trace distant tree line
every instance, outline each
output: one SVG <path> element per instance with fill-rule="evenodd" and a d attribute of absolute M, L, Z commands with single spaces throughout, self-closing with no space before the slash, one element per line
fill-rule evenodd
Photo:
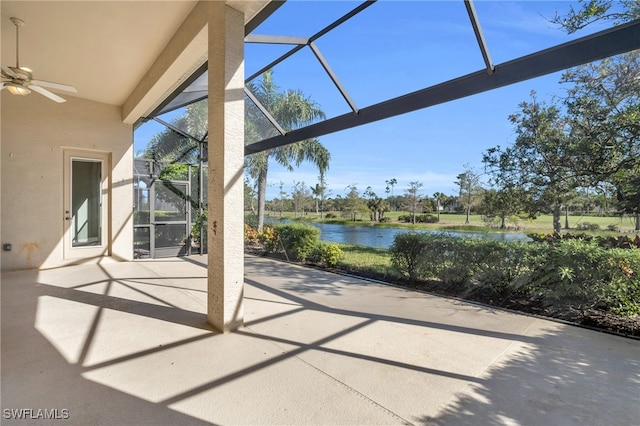
<path fill-rule="evenodd" d="M 503 229 L 520 227 L 523 221 L 534 219 L 539 214 L 551 211 L 553 206 L 540 206 L 539 210 L 532 212 L 528 207 L 535 204 L 527 192 L 520 188 L 513 188 L 506 190 L 498 190 L 481 185 L 470 187 L 464 186 L 470 174 L 478 174 L 471 169 L 467 169 L 458 176 L 458 181 L 462 186 L 458 193 L 448 195 L 439 191 L 430 196 L 418 191 L 424 185 L 420 182 L 408 182 L 403 194 L 384 197 L 379 197 L 369 186 L 361 192 L 355 184 L 349 185 L 343 194 L 329 195 L 314 191 L 315 186 L 308 186 L 303 182 L 294 181 L 291 191 L 285 191 L 281 181 L 279 195 L 265 202 L 266 212 L 273 217 L 282 217 L 285 212 L 294 212 L 294 217 L 324 217 L 328 214 L 344 220 L 385 222 L 389 220 L 386 213 L 391 211 L 407 213 L 408 221 L 414 223 L 424 221 L 424 215 L 433 215 L 433 222 L 439 222 L 441 214 L 451 214 L 480 215 L 487 225 Z M 622 209 L 614 187 L 605 186 L 597 188 L 577 188 L 571 191 L 562 212 L 566 218 L 571 215 L 598 216 L 615 216 L 621 214 Z M 249 180 L 245 180 L 245 210 L 255 213 L 257 203 L 256 192 Z M 567 219 L 564 226 L 568 228 Z"/>

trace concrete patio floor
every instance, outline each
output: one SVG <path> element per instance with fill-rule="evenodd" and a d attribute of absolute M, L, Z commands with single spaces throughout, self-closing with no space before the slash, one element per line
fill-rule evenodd
<path fill-rule="evenodd" d="M 100 425 L 177 424 L 295 425 L 398 424 L 468 425 L 635 425 L 640 420 L 640 342 L 553 322 L 387 286 L 248 255 L 245 262 L 245 328 L 231 334 L 217 334 L 206 325 L 206 258 L 200 257 L 74 266 L 51 270 L 2 273 L 2 333 L 1 372 L 2 424 L 47 424 L 37 417 L 39 408 L 69 419 L 57 420 L 56 424 Z M 13 419 L 21 413 L 29 419 Z"/>

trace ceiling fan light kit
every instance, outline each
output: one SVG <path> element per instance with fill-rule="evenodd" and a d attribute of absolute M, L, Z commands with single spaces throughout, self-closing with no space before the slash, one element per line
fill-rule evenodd
<path fill-rule="evenodd" d="M 29 94 L 33 91 L 42 95 L 58 103 L 65 102 L 65 99 L 45 89 L 45 87 L 69 92 L 78 93 L 74 87 L 62 84 L 33 79 L 32 70 L 19 64 L 19 28 L 25 25 L 24 21 L 15 17 L 11 17 L 10 20 L 16 27 L 16 63 L 15 67 L 5 66 L 1 66 L 1 72 L 2 80 L 0 90 L 6 88 L 11 94 L 16 95 L 25 96 Z"/>
<path fill-rule="evenodd" d="M 31 93 L 31 90 L 30 90 L 26 87 L 8 82 L 10 83 L 5 83 L 5 85 L 10 93 L 14 94 L 15 95 L 25 96 Z"/>

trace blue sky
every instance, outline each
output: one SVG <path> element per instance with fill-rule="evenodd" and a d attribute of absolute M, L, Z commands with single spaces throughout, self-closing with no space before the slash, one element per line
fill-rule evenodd
<path fill-rule="evenodd" d="M 398 181 L 393 193 L 402 194 L 412 180 L 423 183 L 422 194 L 430 195 L 437 191 L 451 195 L 456 193 L 455 178 L 467 164 L 481 172 L 481 154 L 490 147 L 512 143 L 515 131 L 507 119 L 535 88 L 540 100 L 551 100 L 555 96 L 561 96 L 566 88 L 558 84 L 561 72 L 543 77 L 319 138 L 331 153 L 331 164 L 326 176 L 331 196 L 344 195 L 347 185 L 355 184 L 362 193 L 368 185 L 380 196 L 385 196 L 385 181 L 394 178 Z M 485 68 L 462 0 L 448 1 L 380 1 L 317 41 L 317 46 L 359 108 L 461 76 Z M 564 14 L 571 5 L 578 7 L 578 2 L 534 1 L 476 1 L 475 5 L 493 63 L 497 64 L 577 38 L 604 28 L 610 24 L 589 26 L 587 30 L 569 36 L 547 21 L 558 12 Z M 299 89 L 320 105 L 328 117 L 345 114 L 349 108 L 307 47 L 274 68 L 274 82 L 283 89 Z M 293 1 L 286 3 L 253 33 L 308 37 L 358 5 L 361 2 L 333 1 Z M 271 162 L 267 200 L 277 197 L 281 180 L 289 194 L 295 181 L 303 181 L 307 186 L 316 185 L 318 170 L 306 164 L 290 172 Z M 245 74 L 250 75 L 291 47 L 247 44 L 245 52 Z"/>

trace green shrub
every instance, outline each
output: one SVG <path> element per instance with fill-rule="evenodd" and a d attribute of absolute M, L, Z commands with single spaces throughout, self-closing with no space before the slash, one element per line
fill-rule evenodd
<path fill-rule="evenodd" d="M 310 260 L 317 263 L 322 263 L 328 267 L 335 267 L 342 258 L 343 252 L 337 244 L 333 243 L 329 243 L 319 242 L 314 248 L 312 252 L 309 257 Z"/>
<path fill-rule="evenodd" d="M 258 240 L 260 244 L 262 244 L 266 252 L 271 253 L 276 251 L 278 247 L 279 237 L 279 233 L 274 227 L 270 226 L 264 226 L 262 230 L 258 232 Z"/>
<path fill-rule="evenodd" d="M 337 218 L 337 215 L 333 213 L 326 213 L 324 216 L 325 219 L 333 219 Z"/>
<path fill-rule="evenodd" d="M 627 235 L 619 236 L 611 236 L 605 237 L 589 235 L 582 233 L 575 234 L 569 233 L 560 234 L 555 232 L 547 234 L 541 234 L 531 233 L 526 235 L 536 242 L 543 242 L 552 243 L 563 240 L 572 240 L 576 239 L 586 241 L 596 241 L 599 246 L 607 248 L 640 248 L 640 234 L 632 237 Z"/>
<path fill-rule="evenodd" d="M 430 214 L 420 214 L 415 216 L 415 223 L 437 223 L 438 221 L 437 217 Z M 398 215 L 398 221 L 406 223 L 412 223 L 413 219 L 413 216 L 409 214 Z"/>
<path fill-rule="evenodd" d="M 468 281 L 472 281 L 476 284 L 489 289 L 495 294 L 500 295 L 509 291 L 510 284 L 519 270 L 517 263 L 519 257 L 514 254 L 514 248 L 518 246 L 518 242 L 513 244 L 499 241 L 472 239 L 467 239 L 459 247 L 464 253 L 458 257 L 466 266 L 467 272 L 466 276 Z"/>
<path fill-rule="evenodd" d="M 430 214 L 422 214 L 416 216 L 416 223 L 437 223 L 438 221 L 438 217 Z"/>
<path fill-rule="evenodd" d="M 547 252 L 544 260 L 530 276 L 530 285 L 537 294 L 552 301 L 582 309 L 597 307 L 627 313 L 640 312 L 640 279 L 638 273 L 640 266 L 640 250 L 636 249 L 609 248 L 601 247 L 596 240 L 569 239 L 557 241 L 545 248 Z"/>
<path fill-rule="evenodd" d="M 609 283 L 605 297 L 608 308 L 615 313 L 623 315 L 640 315 L 640 249 L 626 249 L 617 248 L 606 250 L 606 261 L 610 269 Z"/>
<path fill-rule="evenodd" d="M 165 164 L 159 174 L 159 179 L 168 181 L 177 180 L 188 180 L 189 174 L 189 166 L 185 164 L 171 163 L 173 164 Z M 172 183 L 167 182 L 168 186 Z"/>
<path fill-rule="evenodd" d="M 295 260 L 304 261 L 313 250 L 320 240 L 320 231 L 318 228 L 300 223 L 287 224 L 276 225 L 275 228 L 279 235 L 282 246 L 287 254 Z"/>
<path fill-rule="evenodd" d="M 392 221 L 390 217 L 382 217 L 384 218 L 380 218 L 379 221 L 381 223 L 391 223 Z"/>
<path fill-rule="evenodd" d="M 398 216 L 398 221 L 405 223 L 412 223 L 412 219 L 413 221 L 412 215 L 404 214 Z"/>
<path fill-rule="evenodd" d="M 587 222 L 583 222 L 578 224 L 576 227 L 579 230 L 584 230 L 595 231 L 600 230 L 600 228 L 599 224 Z"/>
<path fill-rule="evenodd" d="M 620 232 L 620 229 L 618 225 L 616 224 L 610 224 L 606 226 L 608 231 L 616 232 Z"/>
<path fill-rule="evenodd" d="M 429 236 L 424 233 L 400 233 L 395 235 L 393 243 L 390 248 L 392 265 L 402 274 L 408 276 L 410 282 L 414 282 L 416 279 L 420 278 L 423 272 L 425 257 L 423 253 L 429 241 Z"/>

